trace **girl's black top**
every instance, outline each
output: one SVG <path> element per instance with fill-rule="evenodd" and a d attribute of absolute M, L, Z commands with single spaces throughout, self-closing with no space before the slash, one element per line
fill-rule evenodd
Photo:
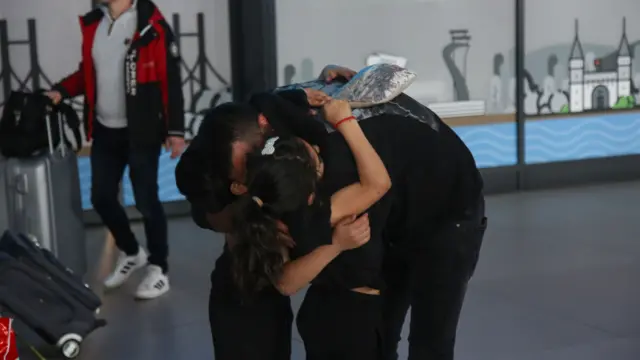
<path fill-rule="evenodd" d="M 427 241 L 440 223 L 450 219 L 463 217 L 466 209 L 474 204 L 482 190 L 482 180 L 469 150 L 453 131 L 442 122 L 436 131 L 430 126 L 413 118 L 394 115 L 378 115 L 360 122 L 361 128 L 389 171 L 393 187 L 381 200 L 368 210 L 371 228 L 371 240 L 362 247 L 345 252 L 327 266 L 314 283 L 351 288 L 366 286 L 377 288 L 383 287 L 380 272 L 385 247 L 391 243 L 401 243 L 419 247 Z M 325 171 L 317 203 L 302 212 L 298 212 L 285 220 L 297 245 L 293 254 L 294 259 L 307 254 L 319 246 L 330 243 L 332 231 L 330 224 L 330 196 L 342 188 L 359 181 L 355 160 L 341 133 L 335 132 L 329 135 L 320 154 L 325 162 Z M 425 108 L 438 122 L 442 121 Z"/>

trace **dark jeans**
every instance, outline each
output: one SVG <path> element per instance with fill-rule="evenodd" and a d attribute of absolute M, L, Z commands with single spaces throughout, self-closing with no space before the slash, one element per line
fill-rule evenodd
<path fill-rule="evenodd" d="M 476 268 L 487 221 L 484 215 L 484 199 L 481 200 L 468 219 L 461 221 L 453 221 L 442 224 L 432 237 L 418 249 L 411 250 L 391 248 L 386 256 L 383 270 L 387 286 L 384 296 L 383 314 L 385 336 L 386 360 L 398 360 L 397 347 L 407 312 L 411 306 L 411 315 L 409 345 L 409 360 L 453 360 L 457 327 L 468 283 Z"/>
<path fill-rule="evenodd" d="M 129 166 L 131 181 L 137 210 L 142 214 L 149 253 L 149 263 L 160 266 L 166 274 L 168 270 L 168 251 L 167 222 L 163 207 L 158 197 L 158 169 L 161 144 L 156 147 L 141 149 L 132 149 L 130 143 L 127 129 L 110 129 L 103 126 L 96 121 L 95 126 L 93 143 L 91 149 L 91 159 L 92 177 L 91 200 L 94 208 L 114 237 L 119 249 L 129 255 L 136 255 L 139 250 L 139 245 L 130 227 L 129 221 L 124 209 L 119 200 L 119 190 L 125 168 Z"/>
<path fill-rule="evenodd" d="M 306 360 L 381 360 L 382 346 L 381 321 L 380 315 L 381 299 L 378 295 L 363 294 L 344 289 L 337 289 L 327 288 L 317 285 L 311 285 L 298 312 L 296 323 L 306 351 Z"/>
<path fill-rule="evenodd" d="M 209 301 L 209 318 L 213 342 L 215 360 L 291 360 L 293 314 L 289 297 L 283 296 L 274 288 L 265 289 L 249 297 L 240 293 L 233 280 L 229 253 L 226 249 L 216 263 L 211 279 L 211 289 Z"/>

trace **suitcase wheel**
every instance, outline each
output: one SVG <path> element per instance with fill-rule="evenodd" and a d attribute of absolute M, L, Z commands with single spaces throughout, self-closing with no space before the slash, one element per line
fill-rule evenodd
<path fill-rule="evenodd" d="M 82 337 L 76 334 L 66 334 L 58 341 L 58 345 L 65 359 L 73 359 L 77 358 L 80 353 L 80 345 L 82 341 Z"/>

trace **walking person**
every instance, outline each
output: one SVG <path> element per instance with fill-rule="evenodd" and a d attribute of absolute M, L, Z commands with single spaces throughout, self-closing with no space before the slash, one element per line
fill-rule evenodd
<path fill-rule="evenodd" d="M 55 103 L 84 94 L 84 123 L 87 140 L 93 140 L 91 151 L 91 167 L 92 171 L 91 198 L 94 208 L 114 237 L 121 254 L 112 273 L 104 282 L 106 289 L 118 288 L 137 270 L 147 266 L 147 274 L 134 295 L 141 300 L 155 298 L 169 291 L 167 220 L 158 195 L 158 165 L 163 143 L 170 149 L 172 158 L 178 157 L 184 149 L 184 104 L 180 74 L 178 49 L 171 29 L 155 4 L 149 0 L 109 0 L 80 18 L 82 34 L 82 60 L 78 70 L 55 85 L 47 94 Z M 128 217 L 118 198 L 120 184 L 126 166 L 129 166 L 136 208 L 142 213 L 149 255 L 140 245 L 130 228 Z"/>

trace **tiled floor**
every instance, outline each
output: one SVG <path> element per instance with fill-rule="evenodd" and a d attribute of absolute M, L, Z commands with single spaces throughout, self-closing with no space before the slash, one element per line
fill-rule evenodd
<path fill-rule="evenodd" d="M 640 182 L 596 187 L 497 196 L 487 199 L 490 222 L 479 267 L 470 287 L 459 330 L 457 360 L 640 360 L 640 285 Z M 222 244 L 221 236 L 199 230 L 186 219 L 175 219 L 170 226 L 172 249 L 172 292 L 163 298 L 145 303 L 132 301 L 133 283 L 114 293 L 104 295 L 105 303 L 102 314 L 110 323 L 108 327 L 97 331 L 87 339 L 81 356 L 82 360 L 213 359 L 207 319 L 208 277 Z M 92 229 L 88 250 L 97 270 L 90 275 L 95 279 L 99 277 L 113 252 L 112 245 L 104 242 L 104 230 Z M 303 347 L 298 339 L 294 339 L 294 360 L 304 359 Z M 295 298 L 296 308 L 302 299 L 300 295 Z"/>

